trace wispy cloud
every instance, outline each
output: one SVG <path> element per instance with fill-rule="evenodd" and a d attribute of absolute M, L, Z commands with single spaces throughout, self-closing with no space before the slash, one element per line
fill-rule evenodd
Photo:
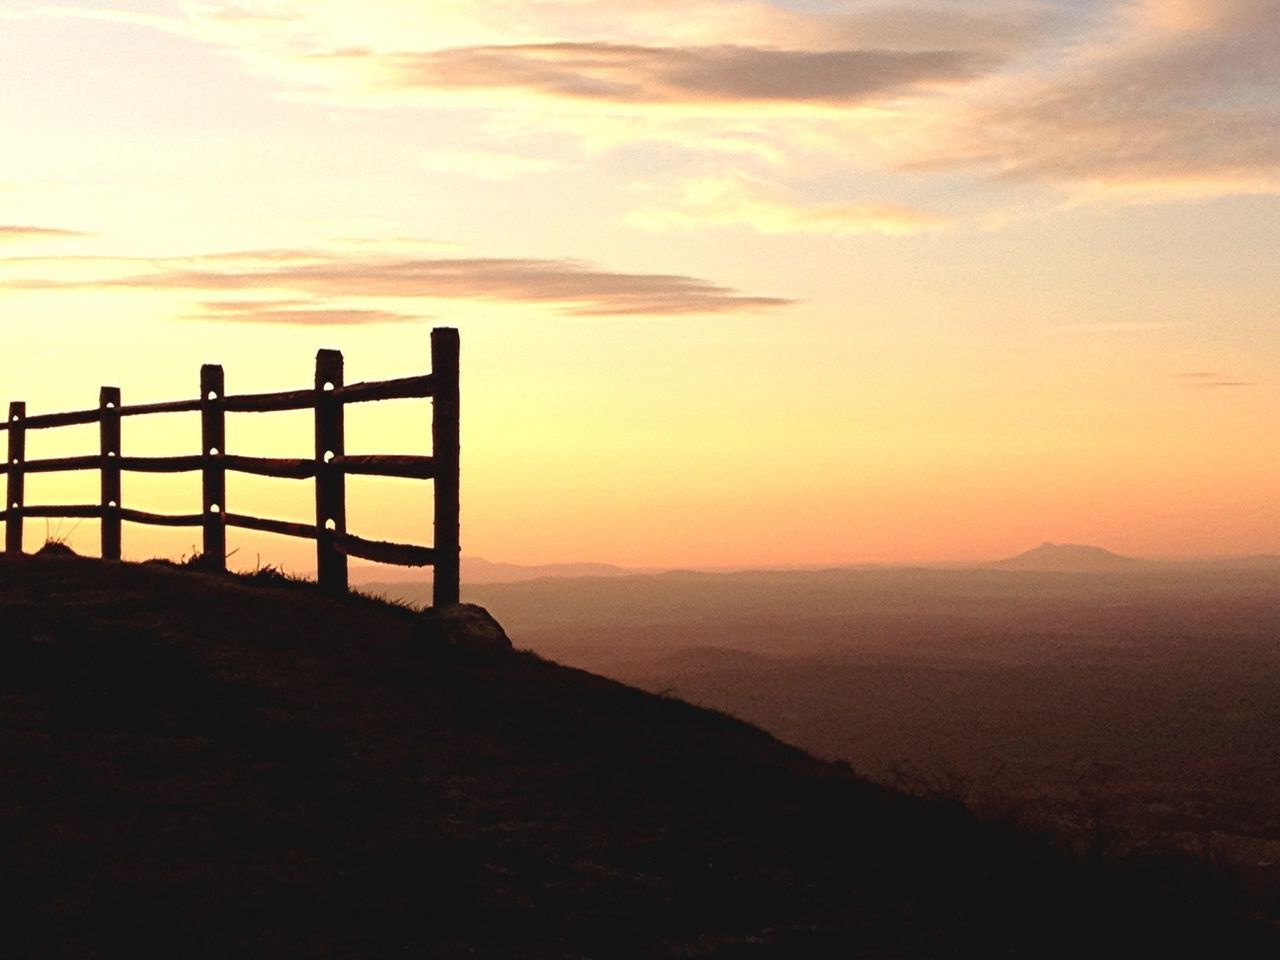
<path fill-rule="evenodd" d="M 358 326 L 421 321 L 425 315 L 386 310 L 311 306 L 308 301 L 291 300 L 277 301 L 234 300 L 230 301 L 210 301 L 202 304 L 202 311 L 187 315 L 190 319 L 221 322 L 314 326 Z"/>
<path fill-rule="evenodd" d="M 860 5 L 824 15 L 804 14 L 782 24 L 787 34 L 806 36 L 810 43 L 822 44 L 838 37 L 841 42 L 895 50 L 955 48 L 1012 56 L 1034 48 L 1052 33 L 1070 29 L 1072 20 L 1078 19 L 1087 7 L 1082 3 L 1078 9 L 1037 0 L 968 0 L 963 5 L 950 2 L 941 3 L 916 0 L 875 5 Z"/>
<path fill-rule="evenodd" d="M 1202 389 L 1235 388 L 1257 386 L 1256 381 L 1247 381 L 1221 375 L 1213 372 L 1199 371 L 1179 373 L 1176 378 L 1187 388 Z"/>
<path fill-rule="evenodd" d="M 1280 190 L 1280 5 L 1264 0 L 1145 0 L 1117 6 L 1111 23 L 1048 69 L 995 84 L 963 110 L 959 124 L 943 119 L 951 135 L 935 130 L 934 143 L 918 142 L 907 147 L 927 166 L 950 167 L 967 164 L 990 168 L 1005 177 L 1046 180 L 1070 185 L 1085 199 L 1167 200 Z"/>
<path fill-rule="evenodd" d="M 91 234 L 79 231 L 57 228 L 22 225 L 0 225 L 0 242 L 21 242 L 25 241 L 72 238 L 91 236 Z"/>
<path fill-rule="evenodd" d="M 703 178 L 686 184 L 681 202 L 674 206 L 642 208 L 629 215 L 629 222 L 641 228 L 658 231 L 701 227 L 707 225 L 746 226 L 766 234 L 806 233 L 856 235 L 874 234 L 901 235 L 936 229 L 948 225 L 946 218 L 887 202 L 850 202 L 806 203 L 796 199 L 779 186 L 735 176 Z"/>
<path fill-rule="evenodd" d="M 261 322 L 281 322 L 282 314 L 269 315 L 272 309 L 295 313 L 295 322 L 339 322 L 343 310 L 352 324 L 376 321 L 362 309 L 350 313 L 349 302 L 368 299 L 481 300 L 546 304 L 565 314 L 587 316 L 666 315 L 742 312 L 788 305 L 791 301 L 776 297 L 748 295 L 700 278 L 674 274 L 652 274 L 609 271 L 579 261 L 542 259 L 349 257 L 281 250 L 164 259 L 0 258 L 0 289 L 57 290 L 69 289 L 187 291 L 208 295 L 235 292 L 305 296 L 311 303 L 305 309 L 292 302 L 267 306 Z M 226 319 L 251 319 L 249 314 L 263 307 L 236 300 Z M 376 322 L 385 322 L 391 317 L 379 309 Z"/>

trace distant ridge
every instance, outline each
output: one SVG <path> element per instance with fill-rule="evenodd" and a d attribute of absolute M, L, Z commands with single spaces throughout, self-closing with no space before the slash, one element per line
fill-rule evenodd
<path fill-rule="evenodd" d="M 520 582 L 548 577 L 616 577 L 630 575 L 633 571 L 613 565 L 600 563 L 578 563 L 525 565 L 493 562 L 475 557 L 463 557 L 461 563 L 463 578 L 470 583 L 485 583 Z"/>
<path fill-rule="evenodd" d="M 1039 546 L 1013 557 L 998 561 L 990 565 L 1003 569 L 1055 572 L 1091 572 L 1112 571 L 1139 567 L 1144 565 L 1144 561 L 1124 556 L 1096 546 L 1045 542 Z"/>
<path fill-rule="evenodd" d="M 518 583 L 547 578 L 619 577 L 634 575 L 637 571 L 608 564 L 592 562 L 531 565 L 495 562 L 476 557 L 462 556 L 461 561 L 461 576 L 463 581 L 472 585 L 487 584 Z M 417 569 L 403 568 L 399 570 L 378 566 L 362 566 L 352 569 L 351 580 L 363 587 L 383 587 L 430 583 L 430 573 Z"/>

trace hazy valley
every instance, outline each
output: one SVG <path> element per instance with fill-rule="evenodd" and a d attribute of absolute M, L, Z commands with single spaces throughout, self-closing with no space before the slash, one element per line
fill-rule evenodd
<path fill-rule="evenodd" d="M 1280 660 L 1280 561 L 1271 558 L 1189 563 L 1153 563 L 1050 553 L 1042 548 L 1015 562 L 965 569 L 896 568 L 714 574 L 684 572 L 623 577 L 553 578 L 466 586 L 466 598 L 487 606 L 507 627 L 517 646 L 642 687 L 733 713 L 823 757 L 847 761 L 865 775 L 912 789 L 955 793 L 971 805 L 1054 826 L 1087 847 L 1171 844 L 1230 865 L 1274 912 L 1280 858 Z M 390 595 L 420 602 L 422 587 L 398 583 L 380 588 Z"/>

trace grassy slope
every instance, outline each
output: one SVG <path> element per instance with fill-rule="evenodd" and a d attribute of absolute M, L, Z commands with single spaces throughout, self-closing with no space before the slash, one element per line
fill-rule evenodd
<path fill-rule="evenodd" d="M 1066 863 L 1035 842 L 972 821 L 963 811 L 894 795 L 817 761 L 740 722 L 520 654 L 481 659 L 442 654 L 412 640 L 413 614 L 363 598 L 325 599 L 306 588 L 271 587 L 157 566 L 111 565 L 75 558 L 0 559 L 0 886 L 10 892 L 0 904 L 0 954 L 16 956 L 172 956 L 805 957 L 1268 955 L 1258 933 L 1216 918 L 1212 894 L 1172 862 L 1152 862 L 1139 878 Z"/>

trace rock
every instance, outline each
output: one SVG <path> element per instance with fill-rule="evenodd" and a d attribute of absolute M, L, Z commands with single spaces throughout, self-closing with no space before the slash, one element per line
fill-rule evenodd
<path fill-rule="evenodd" d="M 415 628 L 415 639 L 428 645 L 432 648 L 488 654 L 510 651 L 513 645 L 501 626 L 483 607 L 473 604 L 461 603 L 455 605 L 428 608 L 418 616 Z"/>
<path fill-rule="evenodd" d="M 52 556 L 67 557 L 74 557 L 78 556 L 73 549 L 63 542 L 54 540 L 47 540 L 36 553 L 37 556 L 46 557 Z"/>

